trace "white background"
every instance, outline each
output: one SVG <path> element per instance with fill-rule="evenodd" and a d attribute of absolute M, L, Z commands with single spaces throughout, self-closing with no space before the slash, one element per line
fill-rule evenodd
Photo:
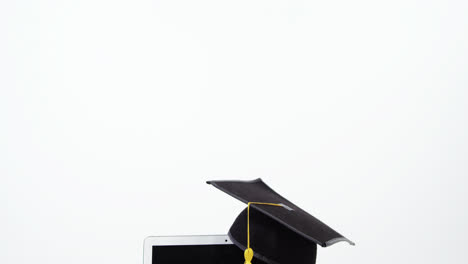
<path fill-rule="evenodd" d="M 245 205 L 204 183 L 211 179 L 252 179 L 261 177 L 274 189 L 357 243 L 355 247 L 342 243 L 319 250 L 318 264 L 467 263 L 466 246 L 468 242 L 467 182 L 468 170 L 468 2 L 451 0 L 341 1 L 211 0 L 143 0 L 125 1 L 85 0 L 75 1 L 1 0 L 0 8 L 0 264 L 142 263 L 142 245 L 144 237 L 152 235 L 201 234 L 224 234 Z"/>

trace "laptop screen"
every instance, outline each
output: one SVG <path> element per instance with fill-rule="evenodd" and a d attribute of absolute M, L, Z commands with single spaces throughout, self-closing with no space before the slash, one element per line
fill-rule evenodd
<path fill-rule="evenodd" d="M 207 264 L 240 264 L 244 263 L 244 252 L 234 245 L 233 244 L 225 245 L 219 244 L 221 245 L 187 245 L 165 246 L 153 246 L 152 255 L 153 253 L 152 264 L 196 264 L 200 263 Z M 262 261 L 255 259 L 255 263 L 260 264 L 265 264 Z"/>

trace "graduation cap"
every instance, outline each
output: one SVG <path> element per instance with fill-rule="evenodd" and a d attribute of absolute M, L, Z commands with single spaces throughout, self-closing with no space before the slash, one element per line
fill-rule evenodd
<path fill-rule="evenodd" d="M 233 243 L 244 251 L 245 264 L 249 264 L 254 256 L 269 264 L 315 264 L 318 245 L 326 247 L 344 240 L 353 246 L 354 243 L 319 220 L 278 194 L 260 179 L 251 181 L 208 181 L 208 183 L 241 201 L 247 204 L 247 208 L 241 212 L 232 225 L 228 234 Z"/>

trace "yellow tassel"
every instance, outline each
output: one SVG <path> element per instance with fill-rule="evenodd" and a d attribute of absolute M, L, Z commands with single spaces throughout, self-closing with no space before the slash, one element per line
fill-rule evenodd
<path fill-rule="evenodd" d="M 253 254 L 254 256 L 253 250 L 251 248 L 247 248 L 244 253 L 245 261 L 244 263 L 247 264 L 251 264 L 252 258 L 253 260 Z"/>
<path fill-rule="evenodd" d="M 251 262 L 253 258 L 254 253 L 252 249 L 250 247 L 250 223 L 249 225 L 250 219 L 250 205 L 253 204 L 265 205 L 276 206 L 282 206 L 282 204 L 267 203 L 257 202 L 249 202 L 247 208 L 247 248 L 244 253 L 245 260 L 244 264 L 251 264 Z"/>

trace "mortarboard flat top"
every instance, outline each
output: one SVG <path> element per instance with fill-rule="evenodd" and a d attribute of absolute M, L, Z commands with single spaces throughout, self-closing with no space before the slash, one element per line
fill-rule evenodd
<path fill-rule="evenodd" d="M 269 217 L 274 220 L 271 224 L 283 226 L 306 239 L 323 247 L 326 247 L 341 241 L 345 241 L 354 246 L 354 243 L 325 224 L 316 218 L 289 201 L 277 193 L 267 185 L 260 179 L 257 179 L 252 181 L 208 181 L 207 183 L 212 185 L 228 194 L 245 203 L 254 202 L 272 203 L 281 204 L 282 207 L 251 204 L 251 208 L 254 209 L 252 213 L 258 211 L 261 213 L 257 218 L 264 216 L 262 221 L 267 221 Z M 231 231 L 236 230 L 236 222 L 238 226 L 241 221 L 236 220 Z M 270 227 L 270 231 L 272 228 L 276 230 L 279 227 Z M 253 222 L 256 217 L 252 217 Z"/>

